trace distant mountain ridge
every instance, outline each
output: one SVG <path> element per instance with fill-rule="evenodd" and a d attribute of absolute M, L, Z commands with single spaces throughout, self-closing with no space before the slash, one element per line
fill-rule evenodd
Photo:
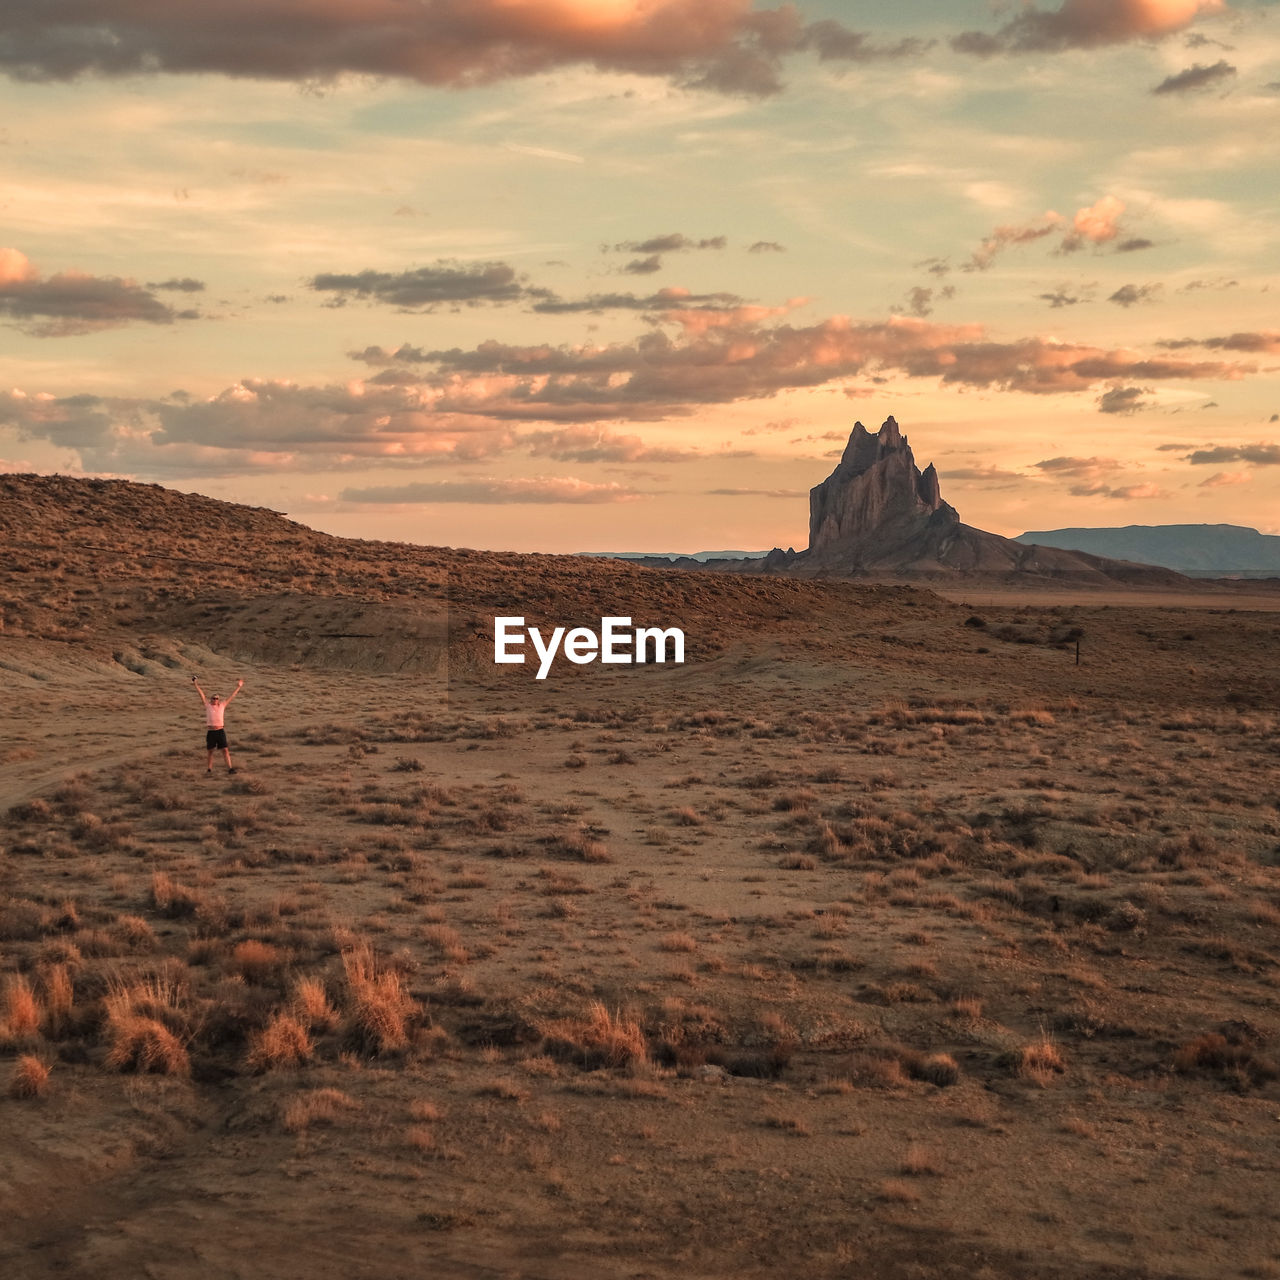
<path fill-rule="evenodd" d="M 1204 575 L 1244 573 L 1268 573 L 1280 575 L 1280 536 L 1264 534 L 1253 528 L 1228 524 L 1175 524 L 1167 525 L 1131 525 L 1122 527 L 1076 528 L 1024 532 L 1013 540 L 1019 543 L 1060 548 L 1163 566 L 1180 572 Z"/>
<path fill-rule="evenodd" d="M 747 560 L 763 558 L 770 553 L 765 550 L 748 551 L 742 550 L 721 550 L 719 551 L 703 551 L 692 553 L 678 552 L 581 552 L 576 554 L 588 557 L 630 560 L 695 560 L 701 562 L 712 560 Z"/>

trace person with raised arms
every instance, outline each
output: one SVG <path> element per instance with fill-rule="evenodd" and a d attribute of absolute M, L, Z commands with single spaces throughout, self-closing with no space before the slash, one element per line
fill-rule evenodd
<path fill-rule="evenodd" d="M 217 694 L 207 696 L 201 687 L 197 677 L 193 675 L 192 682 L 200 696 L 206 712 L 206 724 L 207 774 L 212 774 L 215 751 L 221 750 L 229 773 L 235 773 L 229 748 L 224 723 L 225 709 L 244 687 L 244 679 L 238 679 L 236 690 L 224 700 Z"/>

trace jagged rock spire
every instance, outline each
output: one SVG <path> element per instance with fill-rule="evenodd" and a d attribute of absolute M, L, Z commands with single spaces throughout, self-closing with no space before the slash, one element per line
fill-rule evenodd
<path fill-rule="evenodd" d="M 943 528 L 959 523 L 958 513 L 941 499 L 939 481 L 932 463 L 922 472 L 917 468 L 910 446 L 894 417 L 890 416 L 874 434 L 856 422 L 839 464 L 826 480 L 810 491 L 810 555 L 861 557 L 867 550 L 877 555 L 887 546 L 910 540 L 928 528 Z"/>

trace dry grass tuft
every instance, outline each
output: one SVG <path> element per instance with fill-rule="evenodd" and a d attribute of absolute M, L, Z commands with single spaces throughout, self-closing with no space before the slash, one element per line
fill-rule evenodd
<path fill-rule="evenodd" d="M 26 978 L 21 975 L 14 975 L 8 982 L 5 994 L 5 1036 L 11 1042 L 19 1042 L 36 1036 L 41 1020 L 41 1011 L 39 1003 Z"/>
<path fill-rule="evenodd" d="M 112 933 L 133 951 L 150 951 L 155 949 L 157 942 L 152 926 L 142 917 L 131 914 L 124 914 L 118 918 L 112 928 Z"/>
<path fill-rule="evenodd" d="M 616 1068 L 646 1061 L 648 1056 L 647 1042 L 638 1021 L 619 1012 L 611 1013 L 603 1002 L 595 1001 L 589 1005 L 585 1018 L 560 1020 L 543 1027 L 543 1051 L 558 1061 L 571 1061 L 589 1071 L 603 1067 Z"/>
<path fill-rule="evenodd" d="M 150 897 L 153 907 L 163 915 L 173 918 L 187 917 L 195 914 L 203 899 L 199 893 L 175 881 L 164 871 L 153 872 Z"/>
<path fill-rule="evenodd" d="M 342 953 L 347 985 L 348 1039 L 361 1052 L 377 1054 L 401 1051 L 409 1046 L 408 1023 L 418 1007 L 407 991 L 402 974 L 379 965 L 370 943 L 362 942 Z"/>
<path fill-rule="evenodd" d="M 337 1024 L 338 1014 L 330 1002 L 325 985 L 320 979 L 313 977 L 302 977 L 295 984 L 292 1008 L 294 1013 L 308 1030 L 330 1030 Z"/>
<path fill-rule="evenodd" d="M 47 1091 L 50 1072 L 49 1066 L 33 1055 L 25 1054 L 18 1059 L 9 1083 L 9 1096 L 16 1099 L 31 1099 L 43 1096 Z"/>
<path fill-rule="evenodd" d="M 587 831 L 579 830 L 559 837 L 556 843 L 560 851 L 568 856 L 587 863 L 604 864 L 611 863 L 613 859 L 604 843 L 591 837 Z"/>
<path fill-rule="evenodd" d="M 1065 1059 L 1057 1046 L 1045 1035 L 1039 1039 L 1024 1046 L 1018 1056 L 1017 1073 L 1024 1078 L 1044 1087 L 1058 1075 L 1065 1073 L 1066 1069 Z"/>
<path fill-rule="evenodd" d="M 442 923 L 428 925 L 423 929 L 422 938 L 425 944 L 432 948 L 437 954 L 455 964 L 466 964 L 470 958 L 469 954 L 462 944 L 461 936 L 454 927 Z"/>
<path fill-rule="evenodd" d="M 186 1030 L 185 993 L 177 983 L 163 978 L 156 977 L 124 986 L 114 986 L 104 999 L 105 1030 L 109 1045 L 106 1061 L 108 1069 L 179 1076 L 190 1074 L 190 1060 L 184 1041 L 177 1032 Z"/>
<path fill-rule="evenodd" d="M 232 967 L 249 983 L 263 983 L 276 975 L 286 961 L 279 949 L 269 943 L 251 939 L 237 943 L 232 953 Z"/>
<path fill-rule="evenodd" d="M 675 953 L 691 953 L 698 950 L 698 941 L 688 933 L 678 931 L 665 934 L 660 944 L 663 951 Z"/>
<path fill-rule="evenodd" d="M 913 1078 L 931 1083 L 940 1087 L 948 1087 L 957 1083 L 960 1077 L 960 1068 L 954 1058 L 947 1054 L 925 1055 L 922 1060 L 916 1060 L 913 1055 L 905 1065 Z"/>
<path fill-rule="evenodd" d="M 818 863 L 816 858 L 809 854 L 798 852 L 790 852 L 783 855 L 778 864 L 779 868 L 783 870 L 789 870 L 812 871 L 817 869 Z"/>
<path fill-rule="evenodd" d="M 54 963 L 41 971 L 41 985 L 44 999 L 45 1029 L 48 1035 L 56 1038 L 64 1031 L 69 1023 L 74 1004 L 74 985 L 66 963 Z"/>
<path fill-rule="evenodd" d="M 1238 1035 L 1229 1037 L 1218 1032 L 1202 1035 L 1182 1046 L 1174 1055 L 1174 1067 L 1180 1074 L 1191 1074 L 1199 1071 L 1218 1076 L 1242 1092 L 1251 1086 L 1257 1086 L 1280 1078 L 1280 1070 L 1273 1061 L 1257 1052 L 1255 1048 Z"/>
<path fill-rule="evenodd" d="M 273 1015 L 266 1027 L 250 1035 L 247 1063 L 250 1070 L 259 1071 L 298 1067 L 312 1057 L 313 1047 L 306 1026 L 290 1012 L 282 1010 Z"/>
<path fill-rule="evenodd" d="M 111 1041 L 105 1064 L 113 1070 L 181 1076 L 190 1074 L 189 1054 L 174 1033 L 157 1020 L 134 1014 L 125 1014 L 111 1019 L 109 1031 Z"/>
<path fill-rule="evenodd" d="M 983 1002 L 981 998 L 975 995 L 961 995 L 950 1002 L 949 1009 L 950 1014 L 957 1018 L 975 1022 L 981 1020 L 983 1009 Z"/>
<path fill-rule="evenodd" d="M 357 1109 L 360 1104 L 343 1092 L 334 1088 L 323 1088 L 310 1091 L 291 1100 L 282 1113 L 283 1126 L 290 1133 L 301 1133 L 313 1125 L 333 1123 L 342 1113 Z"/>

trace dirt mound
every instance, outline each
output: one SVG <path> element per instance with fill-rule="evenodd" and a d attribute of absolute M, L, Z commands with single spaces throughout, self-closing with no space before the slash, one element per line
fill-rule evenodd
<path fill-rule="evenodd" d="M 60 641 L 95 649 L 107 661 L 126 649 L 148 663 L 167 636 L 237 658 L 319 667 L 420 672 L 439 671 L 447 645 L 460 666 L 491 665 L 494 615 L 526 615 L 531 625 L 596 625 L 605 615 L 632 616 L 639 625 L 679 625 L 688 631 L 691 657 L 708 657 L 765 628 L 839 641 L 851 613 L 894 611 L 909 597 L 917 607 L 949 608 L 908 588 L 817 584 L 762 578 L 713 576 L 570 556 L 526 555 L 346 539 L 315 532 L 274 512 L 124 481 L 12 475 L 0 477 L 0 543 L 6 568 L 0 575 L 0 630 L 9 637 Z"/>

